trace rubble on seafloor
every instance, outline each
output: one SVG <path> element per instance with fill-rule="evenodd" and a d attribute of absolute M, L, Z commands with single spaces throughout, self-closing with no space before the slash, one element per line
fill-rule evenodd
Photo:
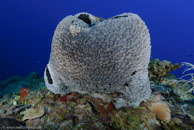
<path fill-rule="evenodd" d="M 0 83 L 1 89 L 4 94 L 0 100 L 0 129 L 9 126 L 17 126 L 26 128 L 43 129 L 80 129 L 88 130 L 95 129 L 122 130 L 126 129 L 133 130 L 164 130 L 162 129 L 171 130 L 190 130 L 194 129 L 194 96 L 186 90 L 193 86 L 190 84 L 185 84 L 186 81 L 178 82 L 175 76 L 169 79 L 166 75 L 172 70 L 174 70 L 172 66 L 178 66 L 166 61 L 161 61 L 157 60 L 157 65 L 156 61 L 150 62 L 149 72 L 152 91 L 152 94 L 149 100 L 142 101 L 139 107 L 123 107 L 119 109 L 116 109 L 112 102 L 108 103 L 103 102 L 101 99 L 73 92 L 65 95 L 54 94 L 45 87 L 43 79 L 38 77 L 36 73 L 33 73 L 26 78 L 12 78 L 11 80 L 7 80 Z M 159 74 L 161 78 L 156 78 Z M 165 63 L 165 67 L 161 66 Z M 7 93 L 10 89 L 14 89 Z M 27 89 L 21 89 L 23 88 L 29 88 Z"/>

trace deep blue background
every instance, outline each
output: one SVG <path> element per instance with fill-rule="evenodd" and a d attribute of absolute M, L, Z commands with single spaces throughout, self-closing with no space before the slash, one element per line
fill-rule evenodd
<path fill-rule="evenodd" d="M 124 12 L 130 12 L 137 13 L 145 22 L 150 30 L 152 49 L 152 57 L 169 60 L 173 62 L 180 62 L 185 61 L 193 63 L 194 65 L 194 0 L 74 0 L 76 1 L 70 0 L 1 0 L 0 3 L 0 80 L 16 74 L 24 76 L 35 70 L 42 76 L 45 67 L 48 62 L 49 58 L 53 33 L 59 21 L 67 15 L 74 14 L 85 11 L 101 17 L 108 18 Z"/>

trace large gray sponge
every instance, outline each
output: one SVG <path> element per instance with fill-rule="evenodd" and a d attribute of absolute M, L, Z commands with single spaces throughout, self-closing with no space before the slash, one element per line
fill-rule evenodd
<path fill-rule="evenodd" d="M 151 93 L 149 80 L 148 77 L 148 66 L 151 52 L 150 37 L 147 27 L 138 15 L 131 13 L 126 13 L 107 19 L 98 18 L 88 13 L 80 13 L 73 16 L 71 15 L 64 18 L 58 25 L 53 36 L 52 49 L 49 62 L 45 70 L 44 77 L 47 88 L 55 93 L 62 94 L 66 94 L 72 92 L 77 92 L 101 98 L 105 101 L 113 101 L 117 108 L 124 106 L 136 106 L 145 99 L 149 98 Z"/>

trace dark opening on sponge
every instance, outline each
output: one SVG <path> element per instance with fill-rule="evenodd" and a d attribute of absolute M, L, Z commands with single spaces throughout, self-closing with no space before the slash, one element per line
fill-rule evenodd
<path fill-rule="evenodd" d="M 91 20 L 89 19 L 89 15 L 87 14 L 81 14 L 77 17 L 82 20 L 86 23 L 90 25 L 91 25 Z"/>
<path fill-rule="evenodd" d="M 128 15 L 124 15 L 120 16 L 116 16 L 112 18 L 115 19 L 122 17 L 128 17 Z"/>
<path fill-rule="evenodd" d="M 50 74 L 48 67 L 46 67 L 46 73 L 47 79 L 49 84 L 53 84 L 53 81 Z"/>

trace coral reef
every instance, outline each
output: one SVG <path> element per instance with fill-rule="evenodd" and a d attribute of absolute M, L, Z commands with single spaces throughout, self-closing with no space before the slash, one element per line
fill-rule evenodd
<path fill-rule="evenodd" d="M 26 97 L 25 96 L 25 101 L 19 102 L 20 97 L 20 93 L 15 93 L 14 92 L 12 96 L 4 95 L 0 102 L 0 122 L 3 121 L 5 126 L 9 125 L 14 127 L 19 125 L 15 124 L 11 125 L 6 123 L 7 118 L 12 118 L 12 121 L 21 124 L 22 129 L 28 128 L 41 129 L 83 129 L 87 130 L 94 129 L 101 129 L 103 130 L 108 129 L 112 130 L 119 129 L 146 129 L 150 130 L 171 129 L 180 130 L 187 129 L 189 130 L 194 129 L 194 107 L 193 103 L 188 100 L 178 100 L 177 95 L 173 92 L 176 89 L 180 89 L 180 87 L 176 87 L 176 83 L 180 86 L 184 84 L 180 82 L 170 83 L 171 79 L 165 78 L 167 79 L 159 84 L 151 84 L 153 92 L 150 98 L 142 102 L 139 107 L 124 107 L 117 109 L 112 102 L 105 102 L 99 98 L 99 94 L 94 97 L 85 94 L 81 94 L 74 92 L 64 95 L 55 94 L 47 89 L 46 86 L 38 89 L 27 89 L 28 93 Z M 34 83 L 38 86 L 43 86 L 38 84 L 44 84 L 43 79 L 42 82 Z M 10 87 L 10 84 L 15 84 L 16 81 L 6 85 Z M 158 107 L 157 112 L 152 108 Z M 19 84 L 24 81 L 19 81 L 16 82 Z M 18 88 L 17 87 L 18 91 L 22 88 Z M 188 88 L 184 91 L 187 92 Z"/>
<path fill-rule="evenodd" d="M 19 76 L 13 76 L 6 80 L 2 81 L 0 81 L 0 98 L 6 94 L 11 95 L 15 93 L 16 94 L 18 94 L 20 89 L 24 87 L 30 88 L 32 90 L 39 89 L 43 87 L 45 87 L 44 79 L 39 77 L 37 73 L 33 72 L 32 73 L 28 75 L 28 76 L 24 78 Z"/>
<path fill-rule="evenodd" d="M 160 61 L 159 59 L 156 59 L 152 60 L 149 64 L 148 70 L 149 72 L 149 77 L 151 81 L 158 82 L 162 82 L 164 80 L 165 76 L 166 76 L 170 73 L 169 72 L 177 69 L 181 67 L 181 65 L 177 63 L 173 64 L 169 61 L 163 60 L 164 61 Z"/>
<path fill-rule="evenodd" d="M 52 47 L 50 58 L 49 62 L 45 70 L 44 77 L 47 88 L 56 94 L 67 94 L 71 92 L 78 92 L 82 94 L 87 94 L 91 96 L 98 94 L 115 94 L 115 96 L 111 99 L 117 108 L 124 106 L 138 106 L 141 101 L 149 98 L 151 93 L 148 75 L 148 66 L 150 58 L 151 49 L 149 32 L 144 22 L 138 15 L 131 13 L 124 13 L 108 19 L 102 19 L 94 16 L 88 13 L 78 13 L 78 14 L 65 17 L 58 25 L 53 36 Z M 104 100 L 103 96 L 99 96 Z"/>
<path fill-rule="evenodd" d="M 18 114 L 26 109 L 31 107 L 31 105 L 18 105 L 6 104 L 7 105 L 2 105 L 0 111 L 0 118 L 6 118 L 4 117 L 8 118 L 12 118 L 16 116 Z M 6 103 L 2 103 L 4 104 Z"/>
<path fill-rule="evenodd" d="M 67 130 L 76 129 L 92 130 L 98 129 L 107 130 L 123 130 L 127 129 L 144 130 L 194 130 L 194 96 L 189 91 L 193 86 L 187 80 L 172 78 L 168 76 L 165 76 L 163 82 L 150 82 L 151 84 L 152 93 L 150 98 L 141 102 L 139 107 L 127 107 L 117 108 L 107 95 L 100 95 L 96 94 L 92 96 L 75 92 L 70 93 L 65 95 L 55 94 L 47 89 L 42 78 L 35 77 L 34 73 L 26 78 L 15 78 L 15 80 L 8 80 L 0 82 L 3 87 L 1 90 L 6 93 L 0 99 L 0 129 L 3 129 L 7 127 L 11 128 L 32 129 L 49 129 L 53 130 L 58 129 L 63 129 Z M 28 84 L 28 89 L 23 89 L 27 92 L 27 96 L 24 96 L 23 100 L 19 102 L 21 95 L 20 90 Z M 105 97 L 107 102 L 105 102 L 101 99 L 100 96 Z M 115 96 L 115 93 L 109 96 Z M 16 86 L 14 87 L 10 88 L 10 86 Z M 157 109 L 153 110 L 155 106 Z M 6 91 L 10 89 L 10 92 Z"/>

